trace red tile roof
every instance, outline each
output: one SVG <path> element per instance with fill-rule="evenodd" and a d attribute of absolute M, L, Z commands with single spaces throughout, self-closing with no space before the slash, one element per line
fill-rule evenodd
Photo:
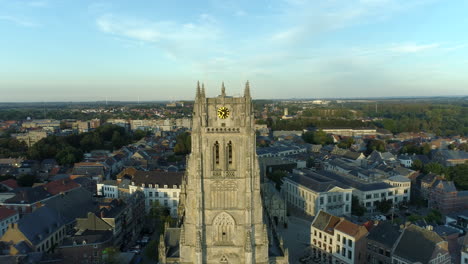
<path fill-rule="evenodd" d="M 65 178 L 67 179 L 62 179 L 50 182 L 44 185 L 43 188 L 48 192 L 54 195 L 74 189 L 80 187 L 80 185 L 74 181 L 69 178 Z"/>
<path fill-rule="evenodd" d="M 365 234 L 367 234 L 368 231 L 367 230 L 364 226 L 360 226 L 349 221 L 343 219 L 335 228 L 335 230 L 337 230 L 349 235 L 355 238 L 358 238 Z"/>
<path fill-rule="evenodd" d="M 14 215 L 17 214 L 17 211 L 13 210 L 14 209 L 4 208 L 0 208 L 0 221 L 1 221 Z"/>
<path fill-rule="evenodd" d="M 13 179 L 10 179 L 0 182 L 0 184 L 2 184 L 12 189 L 15 189 L 19 187 L 16 181 L 16 180 Z"/>

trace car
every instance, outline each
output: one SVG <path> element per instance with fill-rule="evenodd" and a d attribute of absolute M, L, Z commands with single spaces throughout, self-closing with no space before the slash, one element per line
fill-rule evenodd
<path fill-rule="evenodd" d="M 142 252 L 138 249 L 132 249 L 127 252 L 131 253 L 139 254 Z"/>

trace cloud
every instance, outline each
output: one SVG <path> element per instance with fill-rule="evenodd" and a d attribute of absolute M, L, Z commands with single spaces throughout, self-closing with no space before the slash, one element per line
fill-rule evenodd
<path fill-rule="evenodd" d="M 420 45 L 414 44 L 408 43 L 410 44 L 404 44 L 396 45 L 392 47 L 389 48 L 390 51 L 400 53 L 415 53 L 424 51 L 437 48 L 440 46 L 438 43 L 428 44 Z"/>
<path fill-rule="evenodd" d="M 338 1 L 323 1 L 283 0 L 284 5 L 277 9 L 276 16 L 272 19 L 279 22 L 278 30 L 272 33 L 270 39 L 276 41 L 281 45 L 283 41 L 288 44 L 298 44 L 303 43 L 304 39 L 310 39 L 324 33 L 351 27 L 361 24 L 372 23 L 388 19 L 398 14 L 417 7 L 433 0 L 413 0 L 415 1 L 399 0 L 392 1 L 388 0 L 360 0 Z"/>
<path fill-rule="evenodd" d="M 22 17 L 13 16 L 7 15 L 0 15 L 0 22 L 1 20 L 9 22 L 25 27 L 35 27 L 39 26 L 39 24 L 26 18 Z"/>
<path fill-rule="evenodd" d="M 96 20 L 96 24 L 100 30 L 106 33 L 117 35 L 140 41 L 155 43 L 167 41 L 168 42 L 184 42 L 208 40 L 213 40 L 220 34 L 220 30 L 214 25 L 215 21 L 212 17 L 206 14 L 202 14 L 196 22 L 179 23 L 172 21 L 152 21 L 128 17 L 124 17 L 113 15 L 103 15 Z"/>

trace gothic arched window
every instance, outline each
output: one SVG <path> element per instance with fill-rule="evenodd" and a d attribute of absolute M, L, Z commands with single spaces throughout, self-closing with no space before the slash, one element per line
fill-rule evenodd
<path fill-rule="evenodd" d="M 235 222 L 233 217 L 227 213 L 226 212 L 222 212 L 217 216 L 216 217 L 213 222 L 214 234 L 213 238 L 217 242 L 225 244 L 226 243 L 231 243 L 232 241 L 232 237 L 234 232 Z"/>
<path fill-rule="evenodd" d="M 219 165 L 219 160 L 220 156 L 218 155 L 220 155 L 219 150 L 219 145 L 218 141 L 216 141 L 214 147 L 214 155 L 215 165 Z"/>
<path fill-rule="evenodd" d="M 230 140 L 227 147 L 228 157 L 228 164 L 232 164 L 233 160 L 233 154 L 232 143 Z"/>

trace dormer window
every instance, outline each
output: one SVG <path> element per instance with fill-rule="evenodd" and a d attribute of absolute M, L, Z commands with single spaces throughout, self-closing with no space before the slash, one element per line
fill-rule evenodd
<path fill-rule="evenodd" d="M 168 188 L 168 186 L 166 185 L 164 185 L 164 188 Z"/>

